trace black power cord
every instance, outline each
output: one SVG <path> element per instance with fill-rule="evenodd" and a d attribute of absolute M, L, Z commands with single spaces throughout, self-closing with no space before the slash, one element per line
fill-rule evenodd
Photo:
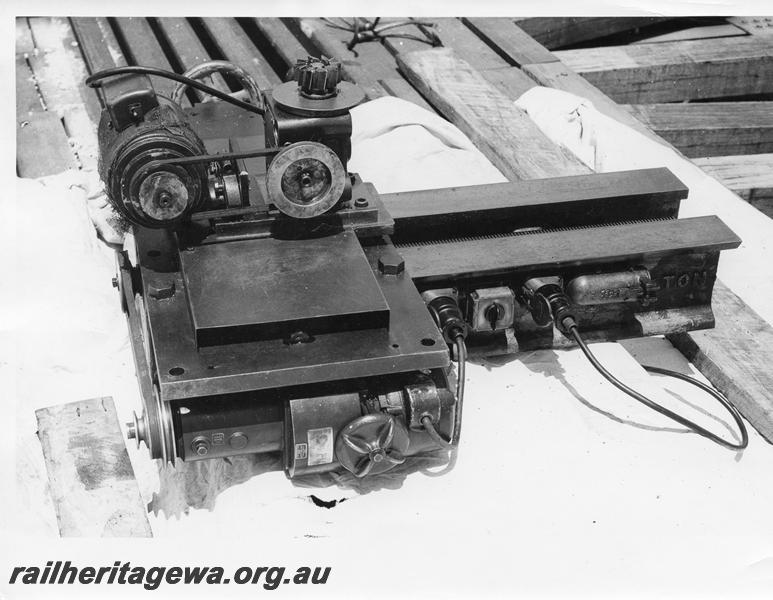
<path fill-rule="evenodd" d="M 457 400 L 452 435 L 450 441 L 445 440 L 437 431 L 434 426 L 432 418 L 428 414 L 421 418 L 421 423 L 432 440 L 441 447 L 448 448 L 453 447 L 457 445 L 460 437 L 462 418 L 462 414 L 465 385 L 467 352 L 463 334 L 459 333 L 454 339 L 457 355 L 457 363 L 458 367 L 456 391 Z"/>
<path fill-rule="evenodd" d="M 153 67 L 139 66 L 125 66 L 112 68 L 97 72 L 86 78 L 85 84 L 90 87 L 95 88 L 100 86 L 103 79 L 126 74 L 140 74 L 151 75 L 172 80 L 184 84 L 248 111 L 262 115 L 264 111 L 262 108 L 235 98 L 215 88 L 202 83 L 195 79 L 169 71 Z"/>
<path fill-rule="evenodd" d="M 690 430 L 724 447 L 735 450 L 744 450 L 748 445 L 748 432 L 739 412 L 724 396 L 714 389 L 692 377 L 670 370 L 647 365 L 641 365 L 646 371 L 681 379 L 698 387 L 712 396 L 720 402 L 732 416 L 741 434 L 741 439 L 740 443 L 729 442 L 688 419 L 658 404 L 624 384 L 607 371 L 591 351 L 579 332 L 577 324 L 572 317 L 567 316 L 562 319 L 563 328 L 573 337 L 586 357 L 601 375 L 616 387 L 641 403 L 686 427 Z"/>

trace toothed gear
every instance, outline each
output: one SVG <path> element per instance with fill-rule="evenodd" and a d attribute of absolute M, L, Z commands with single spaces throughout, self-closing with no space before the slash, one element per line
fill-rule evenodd
<path fill-rule="evenodd" d="M 335 59 L 309 57 L 298 61 L 295 66 L 295 76 L 301 94 L 310 98 L 328 98 L 337 95 L 337 87 L 341 79 L 341 63 Z"/>

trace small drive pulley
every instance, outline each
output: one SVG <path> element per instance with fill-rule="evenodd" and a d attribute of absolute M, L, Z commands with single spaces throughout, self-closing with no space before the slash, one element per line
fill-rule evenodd
<path fill-rule="evenodd" d="M 328 146 L 315 142 L 299 142 L 284 147 L 272 160 L 267 171 L 266 180 L 268 199 L 283 213 L 291 217 L 302 219 L 312 218 L 323 214 L 335 206 L 342 196 L 345 188 L 347 175 L 339 158 Z"/>

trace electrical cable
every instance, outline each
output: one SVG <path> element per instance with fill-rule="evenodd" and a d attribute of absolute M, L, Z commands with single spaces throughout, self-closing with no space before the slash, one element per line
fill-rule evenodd
<path fill-rule="evenodd" d="M 451 442 L 454 446 L 458 444 L 460 437 L 465 386 L 466 370 L 467 351 L 463 335 L 460 334 L 455 337 L 455 342 L 457 354 L 457 364 L 458 366 L 456 391 L 457 399 L 453 431 Z"/>
<path fill-rule="evenodd" d="M 432 416 L 426 415 L 421 418 L 421 423 L 424 428 L 432 440 L 438 445 L 443 448 L 449 448 L 453 446 L 451 442 L 446 440 L 438 433 L 433 424 Z"/>
<path fill-rule="evenodd" d="M 215 88 L 202 83 L 195 79 L 159 68 L 133 65 L 111 68 L 94 73 L 85 80 L 86 85 L 93 88 L 99 87 L 101 80 L 123 74 L 140 74 L 151 75 L 176 81 L 203 92 L 248 111 L 263 115 L 264 111 L 262 108 L 235 98 Z"/>
<path fill-rule="evenodd" d="M 452 433 L 450 441 L 445 440 L 436 430 L 431 416 L 427 415 L 421 418 L 420 422 L 434 442 L 440 446 L 446 448 L 451 448 L 457 445 L 460 437 L 462 417 L 462 413 L 465 385 L 465 376 L 467 352 L 463 334 L 459 333 L 454 339 L 457 355 L 457 363 L 458 367 L 456 391 L 456 408 Z"/>
<path fill-rule="evenodd" d="M 642 365 L 646 371 L 677 378 L 690 383 L 707 392 L 721 403 L 732 416 L 740 432 L 741 438 L 740 443 L 729 442 L 688 419 L 658 404 L 624 384 L 607 371 L 591 351 L 579 332 L 578 326 L 572 317 L 563 318 L 563 324 L 577 343 L 582 351 L 591 363 L 601 375 L 616 387 L 641 403 L 686 427 L 692 431 L 718 444 L 733 450 L 744 450 L 748 444 L 748 432 L 737 409 L 721 394 L 716 390 L 689 376 L 670 370 L 652 366 Z"/>

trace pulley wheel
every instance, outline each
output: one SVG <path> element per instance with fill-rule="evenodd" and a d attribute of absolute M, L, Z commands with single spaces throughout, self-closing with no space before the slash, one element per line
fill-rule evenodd
<path fill-rule="evenodd" d="M 316 217 L 330 210 L 340 199 L 344 191 L 347 173 L 338 157 L 328 146 L 315 142 L 299 142 L 285 147 L 276 155 L 269 165 L 266 176 L 268 199 L 282 212 L 291 217 L 303 219 Z"/>
<path fill-rule="evenodd" d="M 156 171 L 144 178 L 140 184 L 138 197 L 140 206 L 145 215 L 157 221 L 172 221 L 182 216 L 189 206 L 189 191 L 185 183 L 177 174 L 167 171 Z"/>
<path fill-rule="evenodd" d="M 134 415 L 134 421 L 129 428 L 130 433 L 129 437 L 136 439 L 137 446 L 144 441 L 148 447 L 152 459 L 161 459 L 163 465 L 170 463 L 174 465 L 177 455 L 174 434 L 174 426 L 171 411 L 168 403 L 161 400 L 158 388 L 154 385 L 152 402 L 154 406 L 146 408 L 141 416 Z"/>

